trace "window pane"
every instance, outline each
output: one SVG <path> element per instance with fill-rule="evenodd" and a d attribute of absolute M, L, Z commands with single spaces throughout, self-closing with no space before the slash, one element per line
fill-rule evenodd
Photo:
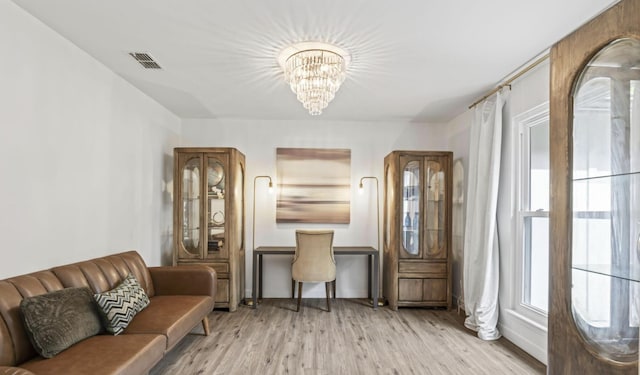
<path fill-rule="evenodd" d="M 549 219 L 546 217 L 525 217 L 525 274 L 523 300 L 524 303 L 544 311 L 548 311 L 548 269 Z"/>
<path fill-rule="evenodd" d="M 547 118 L 545 121 L 530 127 L 529 132 L 530 161 L 529 182 L 529 188 L 530 196 L 529 205 L 530 211 L 536 211 L 538 210 L 549 211 L 549 123 Z"/>
<path fill-rule="evenodd" d="M 521 248 L 521 270 L 518 300 L 519 304 L 529 307 L 539 312 L 548 312 L 549 238 L 549 196 L 550 192 L 549 181 L 549 114 L 547 106 L 541 106 L 521 114 L 526 119 L 519 123 L 522 138 L 520 154 L 521 165 L 519 175 L 521 180 L 520 201 L 520 210 L 521 224 L 519 238 L 522 242 L 517 245 Z M 535 319 L 545 319 L 541 314 L 530 315 Z M 523 309 L 524 314 L 531 314 L 530 309 Z"/>

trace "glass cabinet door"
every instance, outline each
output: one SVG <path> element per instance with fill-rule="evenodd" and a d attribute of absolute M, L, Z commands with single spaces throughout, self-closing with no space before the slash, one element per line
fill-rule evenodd
<path fill-rule="evenodd" d="M 192 157 L 185 162 L 181 172 L 182 179 L 181 192 L 182 210 L 181 215 L 182 229 L 181 238 L 182 250 L 188 254 L 196 257 L 200 256 L 200 243 L 201 239 L 200 228 L 200 210 L 201 166 L 201 157 Z"/>
<path fill-rule="evenodd" d="M 622 39 L 605 46 L 584 68 L 573 93 L 573 174 L 572 195 L 573 209 L 571 274 L 572 280 L 571 302 L 573 318 L 583 339 L 602 357 L 617 362 L 632 362 L 638 360 L 638 326 L 640 322 L 640 74 L 640 40 Z"/>
<path fill-rule="evenodd" d="M 425 257 L 431 259 L 441 259 L 446 258 L 445 225 L 445 193 L 446 189 L 444 172 L 442 166 L 438 160 L 428 160 L 426 163 L 425 184 L 426 188 L 426 229 L 425 237 L 426 244 L 425 248 L 426 252 Z"/>
<path fill-rule="evenodd" d="M 225 225 L 226 221 L 225 202 L 225 193 L 226 171 L 224 159 L 216 156 L 206 155 L 206 179 L 207 197 L 205 218 L 207 231 L 206 232 L 206 257 L 211 258 L 223 256 L 225 247 Z"/>
<path fill-rule="evenodd" d="M 401 254 L 409 257 L 419 255 L 420 251 L 420 231 L 421 199 L 421 191 L 420 187 L 421 177 L 421 162 L 417 160 L 413 160 L 406 163 L 403 170 L 402 187 L 403 198 L 402 201 L 402 244 L 403 251 Z"/>

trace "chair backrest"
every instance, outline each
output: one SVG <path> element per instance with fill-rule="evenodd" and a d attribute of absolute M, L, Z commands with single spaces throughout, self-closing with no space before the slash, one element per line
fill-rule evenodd
<path fill-rule="evenodd" d="M 327 282 L 335 280 L 336 274 L 336 268 L 333 250 L 333 244 L 334 230 L 296 230 L 296 247 L 294 259 L 292 265 L 292 278 L 297 281 L 310 282 Z"/>

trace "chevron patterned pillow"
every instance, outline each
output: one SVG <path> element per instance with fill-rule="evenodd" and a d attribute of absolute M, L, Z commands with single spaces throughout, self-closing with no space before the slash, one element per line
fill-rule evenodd
<path fill-rule="evenodd" d="M 146 307 L 151 302 L 136 278 L 130 273 L 116 288 L 99 294 L 94 294 L 94 297 L 100 309 L 101 314 L 103 318 L 107 332 L 117 335 L 123 332 L 132 320 L 135 315 Z"/>

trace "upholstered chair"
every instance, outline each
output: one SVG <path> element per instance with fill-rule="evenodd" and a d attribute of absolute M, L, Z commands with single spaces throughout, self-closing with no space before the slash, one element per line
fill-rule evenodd
<path fill-rule="evenodd" d="M 330 290 L 331 283 L 334 283 L 336 278 L 336 268 L 333 247 L 334 230 L 296 230 L 296 246 L 294 258 L 292 264 L 292 279 L 298 282 L 298 298 L 296 311 L 299 311 L 301 302 L 303 282 L 308 282 L 317 283 L 324 282 L 325 286 L 327 303 L 327 310 L 331 312 L 330 301 Z"/>

